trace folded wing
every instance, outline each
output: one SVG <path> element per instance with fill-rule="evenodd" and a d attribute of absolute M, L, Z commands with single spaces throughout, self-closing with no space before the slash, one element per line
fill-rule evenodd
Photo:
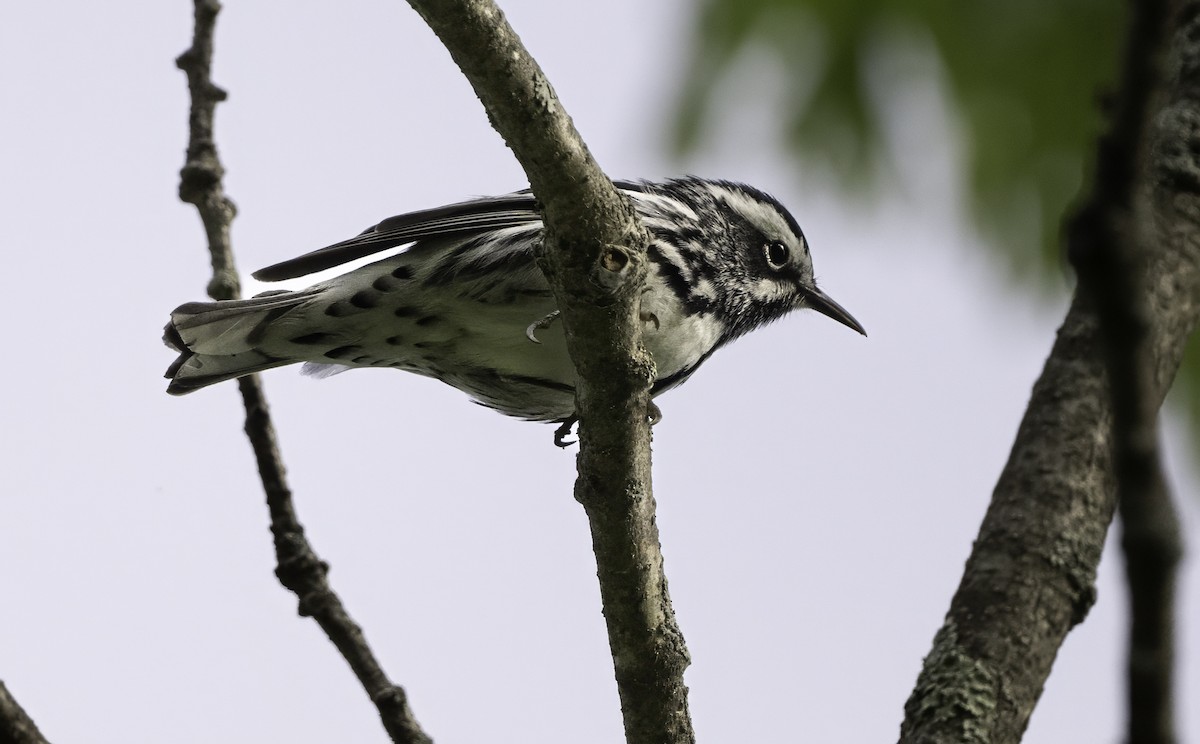
<path fill-rule="evenodd" d="M 526 191 L 503 196 L 476 200 L 400 215 L 386 219 L 355 237 L 273 265 L 252 274 L 257 280 L 272 282 L 295 278 L 332 268 L 385 250 L 416 241 L 436 237 L 484 233 L 494 230 L 530 224 L 541 220 L 533 195 Z"/>

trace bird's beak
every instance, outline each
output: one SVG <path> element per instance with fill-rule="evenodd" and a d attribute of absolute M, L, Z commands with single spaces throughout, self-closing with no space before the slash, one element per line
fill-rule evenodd
<path fill-rule="evenodd" d="M 865 336 L 868 335 L 861 324 L 846 310 L 838 303 L 818 289 L 814 288 L 803 288 L 805 303 L 808 307 L 822 314 L 835 320 Z"/>

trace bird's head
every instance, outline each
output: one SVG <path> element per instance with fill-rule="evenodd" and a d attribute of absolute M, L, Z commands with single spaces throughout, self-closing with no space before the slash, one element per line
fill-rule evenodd
<path fill-rule="evenodd" d="M 741 335 L 792 310 L 806 308 L 814 310 L 864 335 L 865 329 L 850 313 L 816 285 L 808 242 L 797 222 L 778 200 L 765 193 L 744 185 L 724 182 L 709 182 L 716 212 L 725 218 L 719 232 L 724 234 L 726 265 L 721 284 L 725 285 L 726 312 L 732 336 Z"/>

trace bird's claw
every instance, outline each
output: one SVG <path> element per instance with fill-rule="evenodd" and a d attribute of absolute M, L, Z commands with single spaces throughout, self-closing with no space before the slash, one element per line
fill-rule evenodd
<path fill-rule="evenodd" d="M 554 433 L 554 444 L 560 448 L 565 448 L 573 444 L 577 443 L 578 439 L 567 442 L 565 438 L 571 434 L 572 427 L 578 422 L 578 418 L 573 415 L 563 421 Z"/>
<path fill-rule="evenodd" d="M 648 419 L 650 426 L 655 426 L 662 420 L 663 416 L 661 409 L 652 400 L 648 404 Z"/>
<path fill-rule="evenodd" d="M 560 310 L 555 310 L 542 318 L 530 324 L 526 329 L 525 334 L 530 341 L 536 344 L 541 344 L 540 340 L 535 335 L 537 331 L 542 330 L 549 327 L 560 314 Z"/>

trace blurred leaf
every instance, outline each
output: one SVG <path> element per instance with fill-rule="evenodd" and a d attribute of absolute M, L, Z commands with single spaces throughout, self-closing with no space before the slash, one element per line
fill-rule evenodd
<path fill-rule="evenodd" d="M 826 166 L 850 188 L 882 172 L 872 161 L 885 147 L 889 113 L 873 98 L 868 83 L 875 66 L 883 68 L 881 78 L 901 85 L 912 68 L 902 56 L 923 39 L 941 62 L 946 90 L 966 147 L 964 168 L 972 219 L 992 244 L 1024 274 L 1049 280 L 1062 274 L 1060 226 L 1090 167 L 1102 121 L 1102 99 L 1115 79 L 1124 6 L 1115 0 L 974 0 L 700 0 L 689 69 L 675 117 L 674 142 L 681 155 L 702 145 L 704 128 L 719 108 L 720 85 L 748 51 L 766 52 L 784 71 L 782 142 L 807 162 Z M 1190 416 L 1193 432 L 1200 431 L 1200 342 L 1189 344 L 1176 385 L 1176 400 Z"/>
<path fill-rule="evenodd" d="M 942 63 L 946 83 L 964 140 L 971 215 L 991 243 L 1004 250 L 1016 266 L 1038 275 L 1059 274 L 1059 235 L 1061 216 L 1078 191 L 1101 123 L 1097 95 L 1113 80 L 1123 6 L 1114 0 L 1025 0 L 958 2 L 945 0 L 701 0 L 694 37 L 692 60 L 675 117 L 674 140 L 681 153 L 698 148 L 722 81 L 747 51 L 765 51 L 783 66 L 792 85 L 783 91 L 786 121 L 780 123 L 786 145 L 796 153 L 830 167 L 848 185 L 857 185 L 874 174 L 871 155 L 883 149 L 888 115 L 870 95 L 867 65 L 899 65 L 898 54 L 915 39 L 926 39 Z"/>

